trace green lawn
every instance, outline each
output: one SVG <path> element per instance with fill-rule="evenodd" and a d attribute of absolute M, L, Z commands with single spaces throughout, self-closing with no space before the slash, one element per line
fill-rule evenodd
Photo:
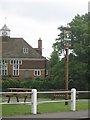
<path fill-rule="evenodd" d="M 31 105 L 2 105 L 2 116 L 8 116 L 23 115 L 27 115 L 31 114 Z M 70 111 L 70 103 L 67 105 L 66 105 L 63 103 L 44 103 L 46 104 L 42 104 L 38 105 L 38 112 L 39 114 L 49 112 L 47 113 L 51 112 L 55 112 L 66 111 Z M 88 108 L 88 102 L 80 102 L 75 106 L 77 106 L 76 109 L 79 110 L 87 110 Z"/>

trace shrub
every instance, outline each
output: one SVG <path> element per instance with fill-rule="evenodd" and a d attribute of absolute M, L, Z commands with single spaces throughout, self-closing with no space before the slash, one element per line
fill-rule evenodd
<path fill-rule="evenodd" d="M 10 79 L 6 80 L 2 80 L 2 90 L 5 91 L 8 89 L 6 88 L 15 88 L 16 86 L 16 88 L 20 86 L 19 81 L 14 79 Z"/>
<path fill-rule="evenodd" d="M 37 89 L 39 91 L 45 90 L 56 89 L 63 89 L 65 85 L 64 86 L 64 82 L 57 80 L 43 79 L 38 78 L 25 80 L 17 80 L 9 78 L 10 79 L 4 80 L 2 80 L 2 90 L 4 91 L 8 89 L 6 88 L 19 88 L 17 87 L 26 88 Z"/>
<path fill-rule="evenodd" d="M 27 79 L 29 80 L 22 80 L 18 81 L 20 82 L 20 87 L 23 88 L 32 88 L 32 80 L 30 79 L 31 80 Z"/>

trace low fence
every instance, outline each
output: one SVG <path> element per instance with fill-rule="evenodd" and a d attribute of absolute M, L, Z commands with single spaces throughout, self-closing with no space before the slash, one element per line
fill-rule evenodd
<path fill-rule="evenodd" d="M 79 93 L 86 93 L 90 92 L 90 91 L 75 91 L 77 90 L 74 88 L 72 88 L 71 91 L 49 91 L 37 92 L 37 90 L 36 89 L 32 89 L 32 91 L 30 92 L 0 92 L 0 95 L 9 94 L 18 94 L 16 95 L 21 94 L 31 94 L 31 102 L 9 102 L 11 103 L 4 102 L 0 102 L 0 104 L 3 104 L 1 105 L 6 104 L 31 104 L 32 108 L 31 106 L 32 111 L 31 109 L 32 114 L 37 114 L 37 105 L 40 104 L 54 102 L 70 102 L 71 103 L 70 108 L 72 111 L 76 111 L 76 93 L 78 92 Z M 68 94 L 71 94 L 71 99 L 69 100 L 56 100 L 46 101 L 42 101 L 38 102 L 37 99 L 37 94 L 48 94 L 59 93 L 57 94 L 61 93 L 59 94 L 66 93 L 68 92 Z"/>

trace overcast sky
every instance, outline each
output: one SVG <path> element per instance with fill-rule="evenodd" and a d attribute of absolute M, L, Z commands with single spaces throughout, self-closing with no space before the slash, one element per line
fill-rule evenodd
<path fill-rule="evenodd" d="M 43 45 L 43 56 L 48 57 L 50 57 L 50 55 L 52 51 L 52 46 L 56 39 L 58 34 L 59 34 L 59 30 L 56 29 L 61 25 L 65 26 L 78 14 L 82 15 L 88 12 L 88 1 L 90 0 L 0 0 L 0 28 L 2 28 L 5 23 L 6 23 L 8 27 L 11 31 L 11 37 L 23 37 L 31 46 L 36 48 L 37 46 L 39 37 L 41 37 Z M 5 17 L 7 18 L 5 22 Z"/>

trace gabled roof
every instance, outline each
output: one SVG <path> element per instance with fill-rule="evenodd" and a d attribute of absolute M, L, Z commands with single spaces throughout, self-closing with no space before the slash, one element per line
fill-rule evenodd
<path fill-rule="evenodd" d="M 45 58 L 41 55 L 33 48 L 22 38 L 9 38 L 5 40 L 5 38 L 3 38 L 2 41 L 2 57 L 5 58 Z M 23 48 L 28 48 L 28 53 L 23 53 Z"/>
<path fill-rule="evenodd" d="M 10 31 L 10 30 L 6 25 L 6 23 L 2 28 L 1 30 L 0 28 L 0 31 Z"/>

